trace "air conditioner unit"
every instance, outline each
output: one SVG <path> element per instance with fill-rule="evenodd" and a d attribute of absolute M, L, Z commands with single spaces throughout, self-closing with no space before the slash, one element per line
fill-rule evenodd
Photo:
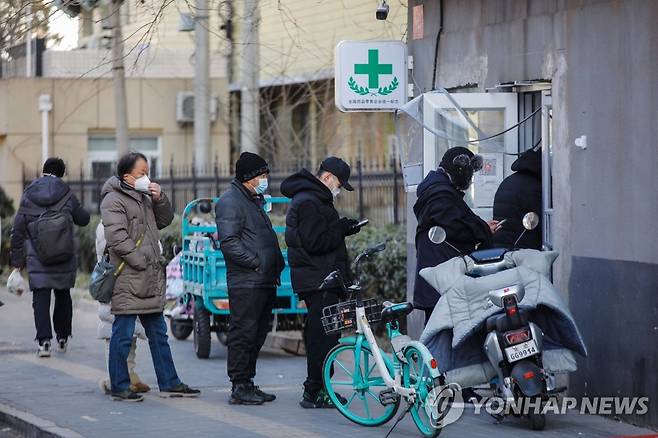
<path fill-rule="evenodd" d="M 194 122 L 194 92 L 188 91 L 184 91 L 177 94 L 176 111 L 176 121 L 183 124 Z M 210 100 L 210 121 L 214 122 L 217 120 L 219 108 L 219 98 L 214 94 Z"/>

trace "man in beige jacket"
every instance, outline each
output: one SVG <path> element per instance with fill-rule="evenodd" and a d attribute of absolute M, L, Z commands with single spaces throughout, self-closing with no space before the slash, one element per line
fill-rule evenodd
<path fill-rule="evenodd" d="M 143 397 L 130 390 L 130 381 L 127 363 L 137 316 L 145 329 L 161 395 L 165 397 L 196 397 L 201 392 L 191 388 L 181 382 L 176 371 L 167 338 L 167 329 L 163 314 L 165 302 L 165 275 L 164 264 L 159 245 L 159 230 L 169 225 L 174 220 L 171 204 L 159 185 L 150 181 L 148 177 L 149 167 L 146 157 L 142 154 L 132 152 L 121 157 L 117 165 L 117 175 L 106 182 L 102 190 L 101 214 L 110 262 L 117 267 L 118 274 L 111 301 L 111 312 L 115 317 L 112 328 L 108 365 L 111 383 L 112 398 L 121 401 L 142 401 Z"/>
<path fill-rule="evenodd" d="M 147 340 L 142 324 L 136 321 L 130 352 L 127 359 L 127 364 L 130 380 L 130 390 L 136 393 L 144 393 L 150 391 L 150 387 L 142 381 L 136 371 L 136 355 L 137 339 Z M 102 303 L 98 302 L 98 313 L 99 321 L 97 333 L 99 339 L 103 340 L 105 345 L 105 355 L 106 363 L 109 364 L 109 348 L 114 318 L 111 312 L 111 305 L 108 303 Z M 96 239 L 95 243 L 97 260 L 101 260 L 105 251 L 106 243 L 104 232 L 104 227 L 101 220 L 98 225 L 96 231 Z M 110 382 L 109 378 L 101 378 L 98 383 L 102 391 L 107 394 L 111 394 Z"/>

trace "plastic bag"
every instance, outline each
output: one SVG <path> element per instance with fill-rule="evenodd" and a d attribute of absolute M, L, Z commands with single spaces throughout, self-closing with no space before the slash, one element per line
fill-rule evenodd
<path fill-rule="evenodd" d="M 7 288 L 10 293 L 20 296 L 29 288 L 27 283 L 21 274 L 20 270 L 14 269 L 9 276 L 7 282 Z"/>

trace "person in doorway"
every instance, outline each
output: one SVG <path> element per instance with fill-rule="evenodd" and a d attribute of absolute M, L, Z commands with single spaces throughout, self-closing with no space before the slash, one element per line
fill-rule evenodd
<path fill-rule="evenodd" d="M 276 289 L 280 282 L 280 275 L 285 265 L 276 234 L 264 209 L 265 200 L 263 195 L 267 189 L 269 169 L 266 161 L 255 153 L 243 152 L 235 164 L 235 177 L 227 191 L 223 193 L 215 207 L 219 243 L 226 262 L 228 292 L 230 304 L 230 321 L 227 344 L 228 348 L 227 370 L 232 386 L 229 404 L 259 405 L 276 400 L 275 395 L 266 393 L 254 384 L 258 355 L 272 326 L 272 311 L 276 298 Z"/>
<path fill-rule="evenodd" d="M 189 387 L 181 382 L 176 371 L 167 338 L 167 329 L 163 315 L 165 300 L 165 281 L 164 262 L 159 241 L 159 231 L 171 223 L 174 217 L 171 204 L 159 185 L 148 180 L 149 164 L 144 154 L 132 152 L 121 157 L 117 165 L 117 176 L 113 176 L 105 183 L 101 193 L 102 198 L 100 210 L 110 261 L 115 266 L 124 266 L 117 277 L 111 301 L 111 311 L 114 316 L 109 351 L 109 370 L 112 398 L 119 401 L 142 401 L 143 397 L 130 389 L 130 375 L 127 363 L 133 340 L 136 319 L 139 318 L 147 337 L 160 391 L 161 397 L 197 397 L 201 391 Z"/>
<path fill-rule="evenodd" d="M 533 212 L 542 217 L 542 162 L 541 149 L 536 150 L 532 149 L 523 153 L 512 165 L 513 174 L 504 179 L 496 192 L 494 201 L 493 214 L 494 219 L 498 221 L 506 220 L 494 236 L 494 246 L 511 249 L 515 246 L 515 242 L 523 234 L 515 247 L 520 248 L 527 248 L 541 250 L 542 246 L 542 229 L 541 224 L 533 230 L 524 232 L 522 220 L 527 213 Z"/>
<path fill-rule="evenodd" d="M 321 320 L 323 308 L 338 303 L 340 290 L 318 290 L 319 286 L 328 274 L 336 270 L 340 271 L 346 280 L 351 279 L 350 266 L 345 241 L 346 237 L 359 232 L 358 221 L 340 217 L 334 206 L 334 200 L 343 188 L 348 191 L 354 190 L 349 183 L 350 171 L 349 165 L 339 158 L 329 157 L 323 161 L 315 175 L 304 169 L 284 180 L 281 186 L 282 195 L 292 198 L 286 217 L 286 238 L 293 290 L 305 301 L 308 313 L 304 329 L 304 335 L 307 357 L 307 376 L 300 405 L 304 408 L 331 408 L 333 405 L 324 390 L 322 380 L 322 369 L 325 356 L 338 343 L 339 335 L 325 335 Z"/>
<path fill-rule="evenodd" d="M 51 351 L 52 331 L 50 313 L 51 291 L 54 291 L 55 301 L 53 316 L 53 323 L 57 341 L 57 347 L 60 352 L 66 352 L 69 338 L 72 333 L 72 318 L 73 314 L 70 290 L 74 286 L 77 272 L 77 243 L 74 236 L 74 225 L 85 226 L 90 222 L 90 214 L 81 205 L 66 183 L 62 179 L 66 170 L 65 164 L 61 158 L 48 158 L 43 166 L 43 176 L 32 182 L 25 190 L 20 202 L 20 207 L 14 220 L 11 238 L 11 261 L 14 268 L 22 269 L 27 268 L 29 285 L 33 293 L 33 306 L 39 357 L 50 357 Z"/>
<path fill-rule="evenodd" d="M 144 329 L 138 320 L 135 324 L 135 329 L 129 354 L 128 353 L 127 364 L 130 380 L 130 390 L 135 393 L 145 393 L 150 391 L 150 387 L 141 380 L 136 371 L 136 353 L 137 339 L 147 340 Z M 105 345 L 105 352 L 106 364 L 109 365 L 109 349 L 114 317 L 111 312 L 111 305 L 107 303 L 102 303 L 98 302 L 98 311 L 99 323 L 97 332 L 98 338 L 103 340 Z M 97 261 L 100 261 L 105 253 L 106 243 L 104 232 L 104 227 L 101 220 L 96 229 L 96 239 L 95 244 Z M 111 395 L 111 388 L 108 369 L 108 378 L 101 378 L 98 383 L 101 390 L 107 395 Z"/>
<path fill-rule="evenodd" d="M 418 223 L 415 240 L 417 255 L 417 265 L 413 299 L 414 307 L 423 311 L 427 322 L 439 298 L 440 294 L 419 275 L 421 269 L 442 263 L 461 254 L 446 244 L 434 244 L 429 240 L 428 231 L 434 226 L 444 227 L 449 242 L 465 255 L 479 249 L 490 248 L 493 242 L 492 237 L 497 225 L 497 221 L 485 222 L 472 211 L 464 200 L 465 192 L 471 184 L 474 173 L 482 169 L 482 158 L 464 147 L 454 147 L 446 151 L 437 170 L 430 172 L 417 188 L 417 200 L 413 208 Z"/>

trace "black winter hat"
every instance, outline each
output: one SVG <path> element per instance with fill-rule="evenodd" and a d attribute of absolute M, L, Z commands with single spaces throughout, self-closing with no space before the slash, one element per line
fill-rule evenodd
<path fill-rule="evenodd" d="M 470 158 L 474 157 L 474 153 L 468 149 L 464 147 L 454 147 L 447 150 L 443 156 L 440 165 L 443 168 L 447 171 L 451 170 L 455 168 L 453 161 L 457 156 L 462 155 L 466 155 Z"/>
<path fill-rule="evenodd" d="M 240 156 L 235 165 L 235 171 L 236 179 L 241 182 L 245 182 L 250 180 L 259 175 L 269 172 L 268 164 L 263 158 L 256 154 L 248 152 L 243 152 Z"/>
<path fill-rule="evenodd" d="M 454 147 L 447 150 L 443 156 L 440 165 L 448 174 L 456 188 L 460 190 L 465 190 L 470 185 L 473 175 L 473 169 L 469 167 L 463 168 L 454 164 L 454 160 L 457 156 L 466 155 L 470 158 L 474 157 L 475 153 L 464 147 Z"/>

